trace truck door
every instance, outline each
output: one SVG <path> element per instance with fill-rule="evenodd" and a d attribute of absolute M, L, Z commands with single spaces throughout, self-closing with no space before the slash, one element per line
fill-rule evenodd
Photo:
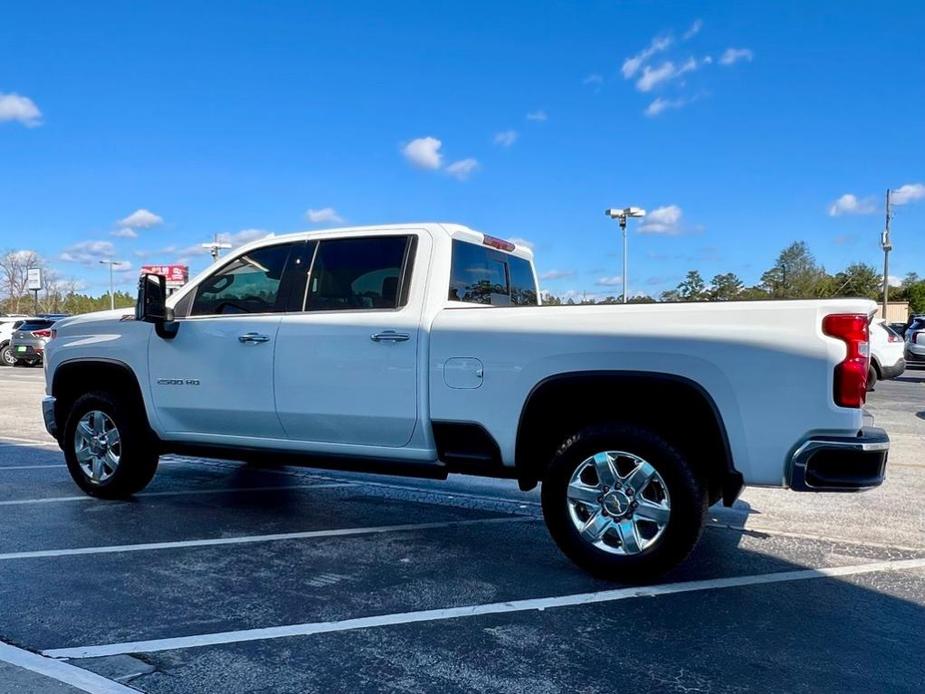
<path fill-rule="evenodd" d="M 417 417 L 417 367 L 421 302 L 408 302 L 415 255 L 419 246 L 430 241 L 426 236 L 410 233 L 319 240 L 314 253 L 305 294 L 304 311 L 283 316 L 277 339 L 275 371 L 277 413 L 289 439 L 308 442 L 394 447 L 405 446 L 411 439 Z"/>
<path fill-rule="evenodd" d="M 300 290 L 295 286 L 304 263 L 305 242 L 290 242 L 259 248 L 239 255 L 226 262 L 196 288 L 187 316 L 181 318 L 177 335 L 169 340 L 152 334 L 149 344 L 149 372 L 155 409 L 165 432 L 182 440 L 222 442 L 222 437 L 284 439 L 285 435 L 276 414 L 273 388 L 274 354 L 281 317 L 293 295 L 304 293 L 304 283 Z"/>

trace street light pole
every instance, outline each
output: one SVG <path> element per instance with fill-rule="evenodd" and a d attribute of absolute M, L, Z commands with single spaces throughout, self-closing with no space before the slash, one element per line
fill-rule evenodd
<path fill-rule="evenodd" d="M 109 259 L 105 260 L 99 260 L 99 264 L 104 264 L 109 266 L 109 286 L 110 306 L 111 310 L 114 310 L 114 292 L 113 269 L 115 265 L 121 265 L 123 261 Z"/>
<path fill-rule="evenodd" d="M 889 253 L 892 249 L 892 245 L 890 237 L 890 227 L 892 215 L 891 204 L 891 190 L 887 189 L 886 194 L 885 217 L 885 229 L 881 236 L 881 247 L 884 253 L 884 263 L 882 293 L 883 311 L 883 320 L 887 319 L 889 277 Z"/>
<path fill-rule="evenodd" d="M 633 207 L 628 207 L 623 209 L 611 208 L 605 209 L 605 214 L 611 218 L 617 220 L 621 228 L 623 240 L 623 263 L 622 284 L 623 288 L 622 297 L 622 301 L 624 304 L 628 303 L 628 251 L 627 228 L 627 219 L 631 217 L 640 218 L 644 217 L 646 213 L 644 209 Z"/>
<path fill-rule="evenodd" d="M 201 247 L 209 250 L 213 263 L 217 260 L 222 249 L 229 249 L 232 247 L 230 243 L 220 241 L 217 233 L 212 242 L 201 244 Z"/>

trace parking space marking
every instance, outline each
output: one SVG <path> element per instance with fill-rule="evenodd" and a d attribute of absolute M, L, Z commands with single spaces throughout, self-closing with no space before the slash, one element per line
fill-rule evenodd
<path fill-rule="evenodd" d="M 24 444 L 34 446 L 45 446 L 59 448 L 58 442 L 54 441 L 21 438 L 17 437 L 3 436 L 0 440 L 0 445 L 7 446 L 21 446 Z"/>
<path fill-rule="evenodd" d="M 146 492 L 135 494 L 131 499 L 139 498 L 196 495 L 223 494 L 288 490 L 321 489 L 354 486 L 353 484 L 344 482 L 310 484 L 230 488 L 195 490 L 189 490 Z M 100 499 L 87 495 L 56 497 L 6 500 L 0 501 L 0 506 L 9 506 L 94 500 L 99 502 Z M 123 501 L 112 501 L 112 503 L 128 503 L 132 499 Z"/>
<path fill-rule="evenodd" d="M 0 553 L 0 561 L 134 552 L 274 542 L 278 541 L 338 537 L 469 526 L 474 525 L 537 521 L 533 518 L 524 516 L 507 517 L 409 524 L 292 532 L 260 535 L 173 541 L 64 549 Z"/>
<path fill-rule="evenodd" d="M 70 686 L 89 694 L 137 694 L 137 690 L 118 683 L 91 672 L 64 662 L 46 657 L 0 642 L 0 660 L 11 665 L 36 673 Z"/>
<path fill-rule="evenodd" d="M 24 465 L 4 466 L 0 465 L 0 471 L 48 469 L 66 469 L 66 465 L 62 464 L 28 465 Z"/>
<path fill-rule="evenodd" d="M 833 578 L 877 572 L 891 572 L 925 568 L 925 558 L 907 560 L 874 562 L 860 565 L 801 570 L 619 589 L 571 595 L 372 616 L 332 622 L 309 623 L 178 637 L 43 650 L 43 655 L 55 658 L 84 658 L 137 653 L 147 653 L 327 633 L 502 614 L 611 602 L 629 599 L 825 578 Z"/>

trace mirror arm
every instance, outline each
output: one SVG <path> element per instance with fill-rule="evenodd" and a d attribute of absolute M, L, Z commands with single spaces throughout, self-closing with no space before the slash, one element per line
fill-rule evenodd
<path fill-rule="evenodd" d="M 175 318 L 174 310 L 168 307 L 166 309 L 166 316 L 164 320 L 158 321 L 154 324 L 156 334 L 163 339 L 172 339 L 177 335 L 180 323 Z"/>

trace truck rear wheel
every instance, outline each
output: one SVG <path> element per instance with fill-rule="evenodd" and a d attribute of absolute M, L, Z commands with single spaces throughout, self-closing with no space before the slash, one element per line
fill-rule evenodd
<path fill-rule="evenodd" d="M 124 499 L 143 489 L 152 479 L 158 465 L 158 457 L 152 444 L 143 415 L 138 412 L 138 407 L 106 392 L 94 392 L 82 396 L 75 401 L 67 418 L 62 440 L 68 470 L 78 486 L 88 495 L 110 499 Z"/>
<path fill-rule="evenodd" d="M 562 552 L 578 565 L 595 576 L 624 583 L 637 583 L 653 579 L 684 560 L 697 542 L 701 533 L 707 508 L 707 491 L 682 454 L 656 433 L 642 426 L 614 424 L 586 427 L 565 441 L 552 460 L 542 485 L 542 506 L 547 527 Z"/>

